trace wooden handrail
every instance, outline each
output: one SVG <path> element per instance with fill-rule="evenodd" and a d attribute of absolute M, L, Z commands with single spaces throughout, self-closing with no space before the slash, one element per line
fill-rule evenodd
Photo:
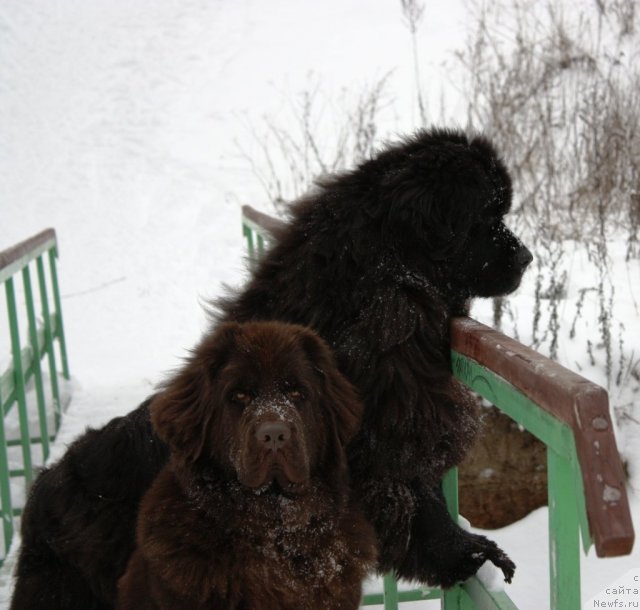
<path fill-rule="evenodd" d="M 277 236 L 278 232 L 286 226 L 286 223 L 280 220 L 254 209 L 248 205 L 243 205 L 242 210 L 243 216 L 251 221 L 275 237 Z"/>
<path fill-rule="evenodd" d="M 452 349 L 472 359 L 501 377 L 544 410 L 570 427 L 573 432 L 584 487 L 589 525 L 598 556 L 614 556 L 628 554 L 633 547 L 634 533 L 625 485 L 624 473 L 613 432 L 607 393 L 604 389 L 529 348 L 495 330 L 469 318 L 457 318 L 452 321 L 451 332 Z"/>
<path fill-rule="evenodd" d="M 47 229 L 23 241 L 0 252 L 0 282 L 3 282 L 25 267 L 30 262 L 48 250 L 52 249 L 55 251 L 57 244 L 56 234 L 54 229 Z"/>
<path fill-rule="evenodd" d="M 56 240 L 56 234 L 54 229 L 49 228 L 31 237 L 0 252 L 0 271 L 4 269 L 10 265 L 26 256 L 32 255 L 33 251 L 51 242 Z"/>

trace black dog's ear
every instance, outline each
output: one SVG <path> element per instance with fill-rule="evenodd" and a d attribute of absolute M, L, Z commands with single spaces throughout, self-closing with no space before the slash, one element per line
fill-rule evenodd
<path fill-rule="evenodd" d="M 477 137 L 470 141 L 463 132 L 448 130 L 432 130 L 420 132 L 400 145 L 390 148 L 380 159 L 380 204 L 387 209 L 384 229 L 394 244 L 404 244 L 411 249 L 421 248 L 423 255 L 434 261 L 447 259 L 456 251 L 477 219 L 488 214 L 495 215 L 494 206 L 504 213 L 510 202 L 510 179 L 493 148 L 485 138 Z M 505 200 L 505 205 L 494 205 L 499 201 Z"/>
<path fill-rule="evenodd" d="M 335 434 L 342 447 L 346 447 L 347 444 L 359 430 L 363 410 L 363 406 L 352 384 L 339 372 L 332 352 L 326 343 L 310 330 L 304 328 L 302 338 L 302 344 L 308 359 L 312 364 L 315 374 L 320 378 L 321 391 L 318 397 L 323 405 L 325 411 L 330 415 Z"/>
<path fill-rule="evenodd" d="M 477 135 L 470 141 L 470 148 L 473 153 L 482 163 L 490 185 L 490 191 L 487 199 L 486 214 L 498 218 L 508 213 L 511 207 L 513 194 L 513 190 L 511 177 L 504 162 L 490 141 L 482 135 Z"/>
<path fill-rule="evenodd" d="M 387 230 L 393 242 L 397 244 L 405 243 L 410 247 L 418 247 L 433 261 L 443 260 L 451 256 L 470 229 L 481 206 L 481 191 L 472 176 L 455 178 L 453 172 L 436 172 L 416 166 L 408 166 L 390 178 L 385 185 L 385 191 L 391 193 L 388 198 Z"/>
<path fill-rule="evenodd" d="M 183 367 L 173 376 L 165 382 L 150 407 L 152 424 L 157 434 L 170 447 L 171 453 L 183 462 L 196 462 L 206 450 L 211 423 L 215 415 L 219 399 L 215 386 L 215 377 L 227 361 L 240 326 L 234 322 L 223 325 L 213 333 L 207 335 L 193 351 Z"/>

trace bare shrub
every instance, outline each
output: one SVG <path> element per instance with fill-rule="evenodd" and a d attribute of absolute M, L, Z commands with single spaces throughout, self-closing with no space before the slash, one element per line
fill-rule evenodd
<path fill-rule="evenodd" d="M 338 99 L 329 99 L 323 91 L 321 81 L 315 79 L 310 82 L 308 87 L 293 99 L 287 100 L 288 107 L 285 122 L 270 116 L 264 117 L 259 125 L 249 122 L 248 128 L 252 139 L 260 154 L 254 156 L 238 144 L 241 154 L 248 162 L 277 214 L 282 215 L 286 212 L 287 203 L 303 194 L 319 176 L 353 166 L 371 155 L 379 138 L 379 113 L 384 109 L 388 102 L 385 90 L 390 74 L 386 74 L 370 85 L 364 87 L 356 96 L 343 90 Z"/>
<path fill-rule="evenodd" d="M 426 106 L 423 93 L 420 74 L 421 74 L 418 46 L 418 29 L 424 16 L 424 3 L 419 0 L 400 0 L 403 17 L 411 35 L 412 47 L 412 58 L 414 70 L 414 76 L 416 91 L 416 99 L 421 125 L 427 126 L 427 117 Z"/>
<path fill-rule="evenodd" d="M 469 7 L 474 27 L 464 49 L 457 54 L 464 81 L 462 89 L 467 101 L 467 126 L 483 131 L 497 144 L 513 173 L 516 190 L 516 222 L 534 251 L 537 265 L 531 333 L 532 345 L 556 359 L 565 321 L 568 339 L 585 340 L 589 365 L 601 367 L 609 388 L 623 384 L 623 380 L 640 389 L 634 377 L 638 363 L 623 341 L 623 328 L 614 318 L 616 291 L 611 279 L 610 242 L 626 235 L 626 261 L 640 257 L 640 72 L 636 0 L 587 3 L 548 3 L 541 12 L 541 3 L 531 0 L 492 1 L 470 0 Z M 595 273 L 578 289 L 573 314 L 566 305 L 571 257 L 565 256 L 568 246 L 585 251 Z M 584 321 L 584 307 L 586 298 L 597 312 L 596 335 L 577 337 L 577 324 Z M 508 298 L 494 304 L 494 322 L 500 323 Z"/>
<path fill-rule="evenodd" d="M 561 6 L 549 2 L 545 14 L 532 8 L 541 4 L 525 0 L 509 2 L 472 2 L 475 30 L 458 57 L 466 76 L 467 118 L 469 125 L 476 126 L 493 138 L 505 156 L 518 184 L 519 199 L 527 224 L 537 231 L 540 220 L 562 232 L 559 237 L 583 238 L 599 232 L 598 215 L 607 215 L 607 231 L 617 227 L 627 227 L 634 193 L 638 190 L 640 171 L 640 66 L 635 60 L 631 38 L 635 30 L 635 1 L 629 0 L 591 5 L 576 5 L 570 20 L 563 15 Z M 516 30 L 504 34 L 505 22 Z"/>

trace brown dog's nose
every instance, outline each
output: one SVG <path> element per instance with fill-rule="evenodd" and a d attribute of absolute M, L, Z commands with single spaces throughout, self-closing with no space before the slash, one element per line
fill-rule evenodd
<path fill-rule="evenodd" d="M 260 424 L 256 430 L 256 437 L 259 443 L 266 448 L 274 450 L 282 449 L 288 442 L 291 436 L 291 433 L 289 427 L 286 423 L 279 421 L 271 421 Z"/>

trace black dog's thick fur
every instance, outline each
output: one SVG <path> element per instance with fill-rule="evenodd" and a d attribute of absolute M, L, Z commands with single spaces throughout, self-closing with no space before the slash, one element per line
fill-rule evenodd
<path fill-rule="evenodd" d="M 469 297 L 507 294 L 517 287 L 532 255 L 502 223 L 511 203 L 511 185 L 507 171 L 488 140 L 453 131 L 431 129 L 391 147 L 351 172 L 321 180 L 316 190 L 293 205 L 291 219 L 242 292 L 218 303 L 217 320 L 249 321 L 274 319 L 311 326 L 334 348 L 340 368 L 359 391 L 365 405 L 362 429 L 350 446 L 351 481 L 377 531 L 380 544 L 380 570 L 395 569 L 398 575 L 448 587 L 473 574 L 486 559 L 495 562 L 510 581 L 515 565 L 490 539 L 463 531 L 449 518 L 440 489 L 440 480 L 448 468 L 460 462 L 472 442 L 477 426 L 472 403 L 450 373 L 449 318 L 466 311 Z M 40 574 L 45 568 L 58 570 L 64 583 L 74 581 L 82 592 L 88 588 L 106 604 L 113 603 L 117 573 L 124 567 L 131 548 L 135 504 L 166 459 L 160 450 L 155 462 L 144 461 L 145 434 L 150 435 L 145 405 L 123 419 L 121 432 L 107 429 L 87 434 L 105 436 L 102 445 L 129 444 L 126 450 L 106 450 L 99 455 L 92 445 L 79 440 L 75 455 L 66 457 L 44 475 L 63 481 L 56 489 L 37 481 L 27 505 L 14 608 L 98 608 L 102 605 L 40 605 L 24 594 L 27 581 L 49 602 L 64 595 L 57 580 Z M 98 462 L 91 482 L 72 480 L 64 472 L 86 458 Z M 126 470 L 116 483 L 124 488 L 123 497 L 98 500 L 97 490 L 115 485 L 108 471 Z M 80 563 L 67 546 L 101 556 L 102 565 Z M 102 548 L 101 543 L 111 535 L 129 542 Z M 94 522 L 84 520 L 90 497 L 93 504 Z M 116 513 L 123 522 L 116 532 L 110 530 Z"/>
<path fill-rule="evenodd" d="M 160 464 L 165 464 L 169 451 L 153 432 L 148 409 L 149 399 L 129 415 L 115 419 L 99 430 L 90 430 L 71 445 L 61 460 L 41 473 L 32 487 L 22 521 L 22 543 L 16 575 L 17 579 L 11 607 L 19 609 L 82 610 L 106 610 L 113 607 L 115 584 L 126 568 L 129 557 L 135 546 L 135 521 L 142 492 L 150 486 L 156 475 Z"/>

